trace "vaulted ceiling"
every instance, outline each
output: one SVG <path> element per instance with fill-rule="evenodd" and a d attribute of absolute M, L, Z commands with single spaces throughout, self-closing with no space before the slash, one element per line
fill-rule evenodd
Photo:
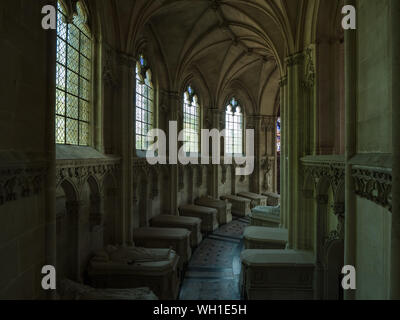
<path fill-rule="evenodd" d="M 251 106 L 251 114 L 276 115 L 279 102 L 279 80 L 284 69 L 284 59 L 288 54 L 296 51 L 304 38 L 306 24 L 300 22 L 309 20 L 309 15 L 315 15 L 312 9 L 316 0 L 107 0 L 102 0 L 107 8 L 107 15 L 111 15 L 116 22 L 114 29 L 106 27 L 106 32 L 113 32 L 114 44 L 120 51 L 132 54 L 137 54 L 139 42 L 146 29 L 150 30 L 158 44 L 160 53 L 164 62 L 171 90 L 178 90 L 189 74 L 194 74 L 201 79 L 210 97 L 209 104 L 218 106 L 224 103 L 227 96 L 236 90 L 241 92 Z"/>

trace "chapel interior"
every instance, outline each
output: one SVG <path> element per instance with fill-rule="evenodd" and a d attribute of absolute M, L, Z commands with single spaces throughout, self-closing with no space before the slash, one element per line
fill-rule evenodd
<path fill-rule="evenodd" d="M 399 137 L 400 71 L 400 3 L 396 0 L 0 0 L 0 249 L 0 300 L 132 299 L 143 300 L 381 300 L 400 299 L 400 252 Z M 201 130 L 226 130 L 219 150 L 220 162 L 176 163 L 149 163 L 146 155 L 152 144 L 146 137 L 151 129 L 164 130 L 167 155 L 176 141 L 178 149 L 198 160 L 204 141 Z M 43 266 L 55 266 L 56 290 L 43 289 Z M 343 29 L 344 5 L 356 8 L 356 29 Z M 55 28 L 43 29 L 43 6 L 55 7 Z M 343 266 L 353 266 L 356 275 L 354 287 L 344 289 Z M 235 161 L 236 157 L 254 156 L 254 167 L 250 175 L 237 174 L 246 165 Z M 247 136 L 248 130 L 254 133 L 253 146 Z M 160 136 L 152 142 L 164 142 Z M 177 124 L 177 134 L 170 125 Z"/>

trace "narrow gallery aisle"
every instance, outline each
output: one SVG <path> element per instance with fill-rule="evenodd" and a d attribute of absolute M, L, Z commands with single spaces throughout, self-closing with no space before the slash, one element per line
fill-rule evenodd
<path fill-rule="evenodd" d="M 185 275 L 180 294 L 180 300 L 240 300 L 239 284 L 240 270 L 241 272 L 240 254 L 243 249 L 243 236 L 244 228 L 249 224 L 249 220 L 245 218 L 241 218 L 223 226 L 211 234 L 207 236 L 195 251 L 190 261 Z"/>

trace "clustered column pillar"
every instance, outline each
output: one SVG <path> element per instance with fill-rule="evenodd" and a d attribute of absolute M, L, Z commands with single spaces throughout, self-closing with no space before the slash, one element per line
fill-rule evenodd
<path fill-rule="evenodd" d="M 121 89 L 120 104 L 122 106 L 121 115 L 121 148 L 122 152 L 121 177 L 122 190 L 121 194 L 122 202 L 122 207 L 120 220 L 121 236 L 119 240 L 123 245 L 132 243 L 133 236 L 132 233 L 134 226 L 134 219 L 138 219 L 138 214 L 134 212 L 133 195 L 133 187 L 134 183 L 133 178 L 133 171 L 134 143 L 133 145 L 134 137 L 133 122 L 135 118 L 134 93 L 135 68 L 136 62 L 134 58 L 124 54 L 120 54 L 118 57 L 118 61 L 120 68 Z"/>
<path fill-rule="evenodd" d="M 328 208 L 328 195 L 317 195 L 317 225 L 316 254 L 316 258 L 315 281 L 315 299 L 320 300 L 324 298 L 323 292 L 324 284 L 324 277 L 325 269 L 324 271 L 323 261 L 324 257 L 322 255 L 324 251 L 324 243 L 326 220 L 326 215 Z"/>
<path fill-rule="evenodd" d="M 303 56 L 301 53 L 290 57 L 286 60 L 287 64 L 287 76 L 288 82 L 287 87 L 287 104 L 285 110 L 285 126 L 284 130 L 285 134 L 285 143 L 286 147 L 285 151 L 286 165 L 286 173 L 285 204 L 285 208 L 288 220 L 287 223 L 289 233 L 288 246 L 289 249 L 295 249 L 297 246 L 297 230 L 296 225 L 297 215 L 298 193 L 299 167 L 299 139 L 298 128 L 299 130 L 298 116 L 301 100 L 299 97 L 300 92 L 299 83 L 299 75 L 300 67 L 303 61 Z"/>
<path fill-rule="evenodd" d="M 300 249 L 299 244 L 305 235 L 300 231 L 299 222 L 301 212 L 303 180 L 300 162 L 301 158 L 310 153 L 312 140 L 309 137 L 311 131 L 305 120 L 304 110 L 313 110 L 315 107 L 315 90 L 314 47 L 309 47 L 303 51 L 290 56 L 286 59 L 287 71 L 287 82 L 286 89 L 284 90 L 282 115 L 283 119 L 283 154 L 282 158 L 283 184 L 282 182 L 283 189 L 282 193 L 283 213 L 286 217 L 286 226 L 289 232 L 288 249 Z"/>
<path fill-rule="evenodd" d="M 345 204 L 346 208 L 345 227 L 345 258 L 344 264 L 355 266 L 356 258 L 356 219 L 355 196 L 354 185 L 352 175 L 352 168 L 350 161 L 356 153 L 356 125 L 357 103 L 357 54 L 356 31 L 348 29 L 345 33 L 345 102 L 346 142 L 345 159 L 346 163 L 345 176 Z M 355 299 L 355 294 L 354 290 L 346 290 L 343 297 L 347 300 Z M 355 6 L 355 0 L 348 0 L 347 4 Z"/>
<path fill-rule="evenodd" d="M 179 190 L 179 175 L 180 175 L 184 175 L 183 168 L 180 169 L 178 164 L 174 165 L 171 165 L 171 177 L 170 182 L 171 186 L 170 193 L 171 191 L 170 200 L 170 213 L 173 215 L 178 215 L 178 210 L 179 202 L 178 204 Z M 179 133 L 182 128 L 182 117 L 183 119 L 182 105 L 183 101 L 182 101 L 178 92 L 171 92 L 169 96 L 170 98 L 170 103 L 172 107 L 171 116 L 170 121 L 177 121 L 178 129 Z M 169 130 L 170 143 L 174 142 L 175 144 L 178 140 L 178 136 L 173 137 L 171 130 Z M 178 157 L 178 153 L 180 148 L 182 146 L 181 142 L 178 146 L 177 154 L 173 156 Z M 171 158 L 171 146 L 169 143 L 169 153 Z M 182 180 L 184 177 L 182 176 Z M 179 171 L 182 170 L 182 172 Z"/>
<path fill-rule="evenodd" d="M 252 188 L 254 193 L 261 194 L 262 189 L 261 186 L 261 182 L 262 180 L 260 176 L 262 174 L 261 170 L 261 166 L 260 166 L 262 158 L 262 155 L 260 151 L 261 147 L 262 122 L 262 117 L 260 116 L 253 116 L 253 121 L 255 133 L 254 149 L 255 153 L 254 155 L 255 159 L 255 165 L 253 175 L 252 174 L 253 179 Z"/>

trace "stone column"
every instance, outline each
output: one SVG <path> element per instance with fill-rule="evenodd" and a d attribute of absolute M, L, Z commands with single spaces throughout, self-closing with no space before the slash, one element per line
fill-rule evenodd
<path fill-rule="evenodd" d="M 47 47 L 48 56 L 46 57 L 47 61 L 47 80 L 47 108 L 46 129 L 46 148 L 47 152 L 45 156 L 48 164 L 45 179 L 45 187 L 46 215 L 45 238 L 46 236 L 45 249 L 45 261 L 46 265 L 51 265 L 57 268 L 56 229 L 57 231 L 56 222 L 56 154 L 55 131 L 55 104 L 56 106 L 55 95 L 56 89 L 55 85 L 56 63 L 56 31 L 47 31 Z M 49 299 L 56 299 L 56 291 L 52 290 L 49 290 L 47 295 Z M 56 6 L 56 0 L 51 0 L 47 4 Z"/>
<path fill-rule="evenodd" d="M 323 300 L 324 280 L 324 275 L 325 271 L 323 263 L 324 256 L 324 247 L 326 224 L 326 220 L 328 209 L 328 195 L 317 195 L 317 226 L 316 253 L 316 257 L 315 280 L 315 290 L 314 295 L 317 300 Z"/>
<path fill-rule="evenodd" d="M 212 174 L 211 192 L 211 196 L 216 199 L 218 199 L 220 195 L 219 194 L 219 169 L 220 165 L 216 165 L 212 164 L 212 159 L 210 159 L 211 170 Z M 211 126 L 210 130 L 216 129 L 219 130 L 220 128 L 220 110 L 217 108 L 210 108 L 209 111 L 209 115 L 211 118 Z M 212 146 L 210 143 L 210 157 L 212 154 Z"/>
<path fill-rule="evenodd" d="M 287 156 L 286 130 L 287 124 L 287 78 L 286 76 L 281 79 L 280 84 L 281 108 L 281 146 L 280 169 L 280 175 L 281 197 L 281 224 L 283 228 L 288 228 L 287 213 L 287 199 L 286 195 L 287 183 L 287 170 L 286 166 L 287 162 L 286 158 Z"/>
<path fill-rule="evenodd" d="M 261 164 L 262 156 L 260 151 L 261 139 L 262 121 L 262 117 L 260 116 L 253 116 L 252 123 L 254 125 L 255 137 L 254 146 L 255 150 L 254 158 L 255 156 L 255 162 L 254 171 L 251 177 L 252 177 L 252 184 L 250 187 L 251 191 L 257 194 L 261 194 L 261 182 L 262 180 L 260 176 L 262 174 L 261 169 Z"/>
<path fill-rule="evenodd" d="M 179 171 L 184 170 L 178 166 L 180 165 L 171 165 L 171 170 L 170 189 L 171 194 L 170 203 L 170 214 L 175 215 L 179 215 L 178 208 L 179 210 L 178 195 L 180 190 L 179 185 L 180 177 L 179 175 L 184 173 Z M 180 130 L 182 130 L 183 114 L 182 108 L 183 102 L 178 92 L 170 92 L 169 94 L 171 109 L 171 117 L 170 121 L 177 121 L 178 127 L 178 136 Z M 178 150 L 182 147 L 182 143 L 178 143 L 177 153 L 176 156 L 178 160 Z M 179 136 L 172 138 L 177 141 Z M 170 153 L 170 146 L 169 144 L 168 152 Z M 168 133 L 171 139 L 171 132 Z"/>
<path fill-rule="evenodd" d="M 357 94 L 357 42 L 355 30 L 347 30 L 345 33 L 345 91 L 346 135 L 346 144 L 345 159 L 346 163 L 345 176 L 345 182 L 346 186 L 345 195 L 346 214 L 345 225 L 345 265 L 351 265 L 356 267 L 356 218 L 355 195 L 354 185 L 352 177 L 352 167 L 349 162 L 357 152 L 356 148 Z M 354 290 L 346 290 L 343 297 L 347 300 L 355 299 L 355 294 Z M 356 0 L 348 0 L 346 4 L 355 6 Z"/>
<path fill-rule="evenodd" d="M 314 205 L 315 201 L 314 194 L 313 190 L 305 189 L 302 193 L 302 208 L 301 231 L 302 233 L 299 245 L 299 250 L 311 250 L 313 246 L 313 236 L 315 226 L 314 225 L 314 221 L 313 217 L 314 213 Z"/>
<path fill-rule="evenodd" d="M 133 201 L 133 158 L 135 150 L 134 143 L 134 122 L 135 116 L 134 93 L 135 68 L 136 62 L 134 58 L 122 53 L 118 57 L 118 62 L 120 69 L 120 73 L 121 93 L 119 103 L 121 107 L 121 135 L 120 137 L 122 154 L 121 175 L 121 197 L 122 201 L 121 220 L 121 244 L 131 244 L 133 236 L 132 234 L 134 223 L 133 219 L 138 219 L 138 215 L 134 212 Z"/>
<path fill-rule="evenodd" d="M 400 134 L 400 54 L 400 1 L 396 0 L 391 0 L 391 11 L 392 55 L 392 121 L 393 121 L 392 128 L 393 132 L 392 137 L 393 144 L 392 185 L 392 218 L 391 241 L 391 260 L 390 281 L 391 285 L 390 292 L 390 298 L 400 300 L 400 147 L 399 149 Z"/>
<path fill-rule="evenodd" d="M 293 249 L 297 248 L 297 217 L 299 190 L 298 191 L 299 171 L 299 145 L 300 141 L 299 130 L 300 125 L 299 120 L 299 111 L 301 108 L 302 103 L 300 86 L 301 84 L 301 71 L 304 58 L 302 53 L 299 53 L 292 56 L 287 59 L 288 85 L 288 91 L 287 108 L 285 108 L 285 120 L 286 124 L 284 129 L 285 133 L 285 140 L 286 148 L 285 150 L 287 162 L 286 173 L 286 182 L 285 195 L 286 205 L 285 209 L 288 216 L 287 226 L 288 226 L 289 235 L 288 248 Z"/>

